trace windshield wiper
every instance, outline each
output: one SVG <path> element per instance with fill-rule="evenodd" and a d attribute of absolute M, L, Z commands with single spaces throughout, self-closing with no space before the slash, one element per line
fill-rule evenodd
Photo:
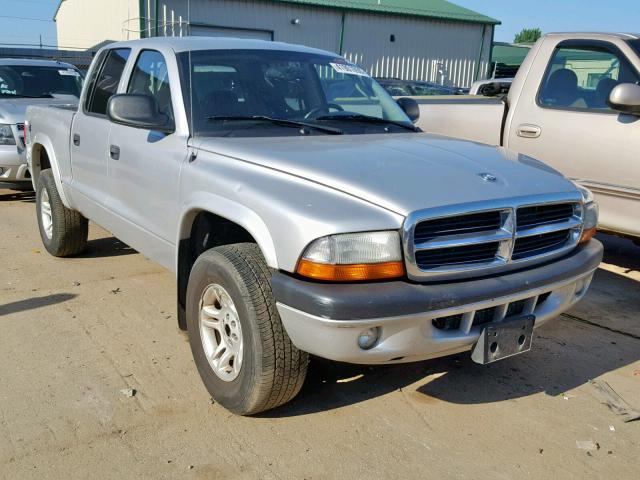
<path fill-rule="evenodd" d="M 251 120 L 269 122 L 278 125 L 298 128 L 301 127 L 306 127 L 311 128 L 331 134 L 335 134 L 338 135 L 343 134 L 343 131 L 337 128 L 323 126 L 311 123 L 291 120 L 275 118 L 259 115 L 255 115 L 251 116 L 206 116 L 207 121 L 242 121 Z"/>
<path fill-rule="evenodd" d="M 343 120 L 369 123 L 384 124 L 389 124 L 393 125 L 416 132 L 420 131 L 419 128 L 411 124 L 406 123 L 372 116 L 357 114 L 347 114 L 345 115 L 335 114 L 325 115 L 314 118 L 316 120 Z"/>

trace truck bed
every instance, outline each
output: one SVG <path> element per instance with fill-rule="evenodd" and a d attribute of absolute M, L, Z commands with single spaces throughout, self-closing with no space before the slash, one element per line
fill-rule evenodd
<path fill-rule="evenodd" d="M 501 145 L 501 134 L 503 117 L 506 109 L 506 105 L 503 99 L 495 97 L 463 96 L 426 96 L 424 97 L 414 97 L 420 107 L 420 118 L 417 125 L 426 132 L 439 134 L 492 145 Z"/>

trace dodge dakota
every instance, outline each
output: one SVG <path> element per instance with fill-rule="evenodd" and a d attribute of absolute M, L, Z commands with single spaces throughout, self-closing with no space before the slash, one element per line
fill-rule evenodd
<path fill-rule="evenodd" d="M 27 59 L 0 59 L 0 182 L 12 188 L 30 188 L 32 184 L 26 161 L 24 129 L 26 110 L 29 105 L 70 104 L 77 104 L 82 81 L 81 73 L 73 65 L 55 61 Z"/>
<path fill-rule="evenodd" d="M 368 364 L 409 362 L 469 351 L 476 362 L 484 364 L 530 350 L 533 329 L 564 312 L 583 296 L 602 257 L 602 245 L 592 238 L 599 212 L 591 194 L 540 162 L 502 149 L 422 133 L 413 123 L 419 110 L 413 99 L 394 100 L 365 72 L 336 54 L 300 46 L 254 40 L 185 37 L 144 39 L 110 44 L 98 52 L 90 68 L 78 109 L 34 106 L 27 112 L 27 140 L 40 234 L 47 252 L 60 257 L 78 254 L 86 248 L 88 218 L 177 275 L 178 327 L 187 330 L 196 368 L 214 400 L 236 414 L 252 414 L 282 405 L 297 394 L 305 378 L 309 354 L 339 361 Z"/>
<path fill-rule="evenodd" d="M 531 49 L 519 70 L 505 98 L 466 98 L 452 97 L 435 100 L 419 99 L 422 116 L 420 126 L 426 131 L 493 145 L 499 145 L 542 161 L 593 191 L 600 206 L 599 230 L 631 237 L 640 245 L 640 164 L 637 153 L 640 149 L 640 35 L 612 33 L 560 33 L 543 36 Z"/>

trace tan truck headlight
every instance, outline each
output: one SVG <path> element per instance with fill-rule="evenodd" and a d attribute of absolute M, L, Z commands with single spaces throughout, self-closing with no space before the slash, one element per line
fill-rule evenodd
<path fill-rule="evenodd" d="M 333 235 L 320 238 L 312 242 L 305 250 L 298 264 L 296 271 L 300 275 L 318 280 L 333 281 L 357 281 L 396 278 L 404 275 L 404 265 L 402 259 L 402 250 L 398 231 L 378 231 L 374 232 L 353 233 Z"/>
<path fill-rule="evenodd" d="M 580 185 L 576 184 L 582 195 L 583 201 L 583 231 L 580 239 L 580 243 L 585 243 L 595 236 L 597 228 L 599 210 L 598 205 L 592 192 L 588 189 Z"/>
<path fill-rule="evenodd" d="M 11 130 L 11 125 L 4 124 L 0 124 L 0 145 L 16 145 L 15 140 L 12 129 Z"/>

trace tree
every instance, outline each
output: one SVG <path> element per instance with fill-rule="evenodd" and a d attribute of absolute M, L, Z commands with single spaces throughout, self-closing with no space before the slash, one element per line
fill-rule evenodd
<path fill-rule="evenodd" d="M 530 44 L 534 43 L 541 37 L 542 33 L 540 28 L 523 28 L 520 32 L 516 34 L 514 39 L 514 43 L 519 44 Z"/>

